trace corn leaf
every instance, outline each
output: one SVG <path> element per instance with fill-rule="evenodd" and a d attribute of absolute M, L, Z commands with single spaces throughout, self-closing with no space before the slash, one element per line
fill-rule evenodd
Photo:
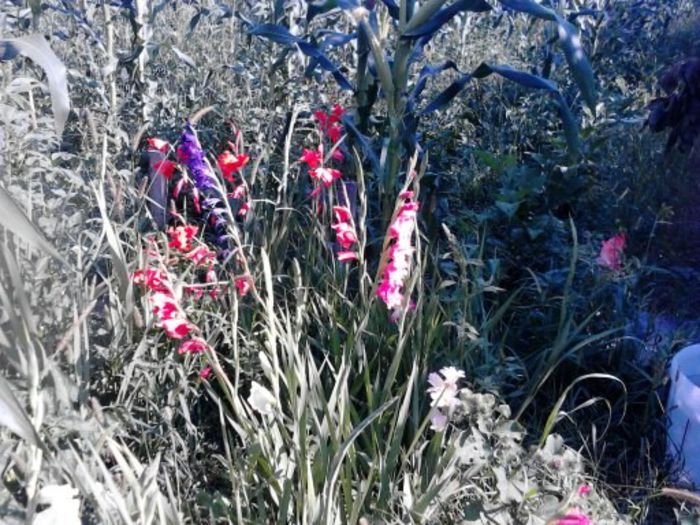
<path fill-rule="evenodd" d="M 35 34 L 13 39 L 0 40 L 0 60 L 6 60 L 21 54 L 27 57 L 43 68 L 47 76 L 55 121 L 56 133 L 61 136 L 70 110 L 70 101 L 68 91 L 66 68 L 47 43 L 43 36 Z"/>

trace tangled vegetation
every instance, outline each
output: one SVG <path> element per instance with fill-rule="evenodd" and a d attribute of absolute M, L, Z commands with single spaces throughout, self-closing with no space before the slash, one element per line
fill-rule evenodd
<path fill-rule="evenodd" d="M 693 1 L 521 0 L 340 0 L 47 2 L 3 0 L 0 15 L 0 186 L 2 237 L 0 256 L 0 523 L 430 523 L 563 525 L 698 522 L 697 495 L 676 484 L 675 466 L 665 455 L 664 415 L 666 363 L 677 349 L 697 338 L 699 230 L 695 215 L 698 166 L 698 15 Z"/>

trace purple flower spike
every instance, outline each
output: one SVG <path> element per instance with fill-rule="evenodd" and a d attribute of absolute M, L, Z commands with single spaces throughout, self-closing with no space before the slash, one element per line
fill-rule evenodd
<path fill-rule="evenodd" d="M 205 161 L 205 155 L 194 131 L 189 121 L 185 126 L 181 139 L 181 143 L 177 150 L 178 159 L 187 166 L 197 188 L 202 191 L 216 188 L 215 176 L 209 166 Z"/>
<path fill-rule="evenodd" d="M 194 183 L 193 194 L 201 195 L 201 216 L 206 226 L 205 235 L 219 247 L 219 256 L 230 248 L 226 234 L 228 224 L 226 217 L 226 211 L 216 181 L 216 176 L 205 159 L 205 154 L 200 144 L 196 134 L 191 124 L 187 122 L 183 131 L 177 153 L 179 159 L 187 168 Z"/>

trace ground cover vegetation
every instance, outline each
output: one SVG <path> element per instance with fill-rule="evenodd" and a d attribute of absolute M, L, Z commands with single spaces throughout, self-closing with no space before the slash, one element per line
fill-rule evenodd
<path fill-rule="evenodd" d="M 0 523 L 392 523 L 539 524 L 698 523 L 696 495 L 674 482 L 675 466 L 664 457 L 665 366 L 675 350 L 697 337 L 698 200 L 698 14 L 691 0 L 614 2 L 604 0 L 248 1 L 136 1 L 131 2 L 3 1 L 0 16 L 0 183 L 2 238 L 0 280 Z"/>

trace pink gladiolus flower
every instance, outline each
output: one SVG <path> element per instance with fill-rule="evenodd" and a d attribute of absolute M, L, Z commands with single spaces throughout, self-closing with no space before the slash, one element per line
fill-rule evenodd
<path fill-rule="evenodd" d="M 167 336 L 174 339 L 182 339 L 191 333 L 191 325 L 185 319 L 177 317 L 169 319 L 165 319 L 160 322 L 160 327 L 163 328 Z"/>
<path fill-rule="evenodd" d="M 556 523 L 558 525 L 592 525 L 591 520 L 584 514 L 577 510 L 568 512 L 565 516 L 558 519 Z"/>
<path fill-rule="evenodd" d="M 245 186 L 244 184 L 240 184 L 235 187 L 233 192 L 229 193 L 228 195 L 230 198 L 239 199 L 243 198 L 245 195 Z"/>
<path fill-rule="evenodd" d="M 411 244 L 419 203 L 410 201 L 402 204 L 394 221 L 389 228 L 388 235 L 392 240 L 388 253 L 388 262 L 385 267 L 382 281 L 378 287 L 376 293 L 387 305 L 388 309 L 395 310 L 401 308 L 404 302 L 403 289 L 404 284 L 409 275 L 412 257 L 415 250 Z M 413 196 L 412 192 L 404 192 L 400 197 L 408 199 Z"/>
<path fill-rule="evenodd" d="M 235 286 L 237 289 L 240 297 L 244 297 L 250 290 L 252 286 L 252 279 L 248 276 L 243 276 L 241 277 L 237 277 L 234 282 Z"/>
<path fill-rule="evenodd" d="M 191 251 L 184 256 L 190 260 L 196 265 L 205 265 L 210 263 L 214 261 L 216 257 L 216 254 L 206 246 L 200 246 Z"/>
<path fill-rule="evenodd" d="M 345 157 L 341 150 L 337 148 L 332 151 L 331 155 L 331 159 L 334 160 L 341 162 L 343 161 Z"/>
<path fill-rule="evenodd" d="M 200 371 L 199 376 L 200 379 L 206 379 L 210 376 L 212 372 L 212 368 L 208 366 L 207 366 Z"/>
<path fill-rule="evenodd" d="M 354 229 L 351 224 L 347 223 L 338 223 L 331 226 L 336 234 L 336 241 L 340 244 L 342 248 L 346 250 L 352 247 L 358 240 L 356 235 Z"/>
<path fill-rule="evenodd" d="M 357 253 L 352 251 L 339 251 L 337 254 L 337 258 L 339 262 L 347 262 L 355 260 L 359 260 L 359 257 Z"/>
<path fill-rule="evenodd" d="M 241 154 L 235 155 L 229 151 L 226 151 L 218 156 L 218 165 L 224 178 L 234 183 L 234 175 L 247 164 L 249 160 L 249 156 L 245 154 Z"/>
<path fill-rule="evenodd" d="M 624 233 L 616 235 L 609 239 L 603 242 L 599 257 L 597 259 L 598 264 L 611 270 L 620 270 L 622 267 L 621 259 L 626 243 L 626 237 Z"/>
<path fill-rule="evenodd" d="M 161 160 L 157 161 L 153 164 L 154 169 L 156 170 L 157 174 L 164 176 L 169 181 L 172 177 L 177 164 L 171 161 L 166 159 Z"/>
<path fill-rule="evenodd" d="M 208 344 L 203 339 L 199 338 L 195 338 L 182 342 L 178 348 L 178 354 L 182 354 L 186 353 L 195 354 L 203 352 L 207 350 Z"/>
<path fill-rule="evenodd" d="M 352 215 L 350 209 L 346 206 L 333 206 L 333 212 L 336 218 L 339 223 L 346 222 L 350 222 L 352 219 Z"/>
<path fill-rule="evenodd" d="M 184 188 L 187 187 L 187 179 L 183 177 L 179 180 L 177 182 L 173 190 L 172 194 L 174 198 L 178 198 L 178 197 Z"/>
<path fill-rule="evenodd" d="M 577 492 L 579 496 L 587 496 L 591 491 L 591 487 L 585 484 L 583 485 L 582 485 L 578 488 Z"/>
<path fill-rule="evenodd" d="M 168 234 L 170 238 L 169 247 L 181 252 L 184 253 L 192 250 L 191 240 L 198 234 L 198 227 L 194 225 L 186 225 L 184 226 L 170 227 L 168 230 Z"/>
<path fill-rule="evenodd" d="M 146 139 L 148 145 L 148 149 L 154 151 L 158 151 L 164 154 L 167 154 L 170 144 L 166 141 L 155 137 L 151 137 Z"/>
<path fill-rule="evenodd" d="M 304 148 L 302 155 L 299 160 L 307 165 L 311 169 L 315 169 L 321 165 L 323 158 L 322 152 L 318 150 L 311 150 Z"/>
<path fill-rule="evenodd" d="M 336 234 L 336 240 L 342 249 L 337 255 L 340 262 L 346 262 L 358 258 L 357 254 L 349 250 L 359 241 L 352 221 L 352 215 L 350 209 L 345 206 L 336 206 L 332 208 L 337 222 L 331 225 Z"/>

